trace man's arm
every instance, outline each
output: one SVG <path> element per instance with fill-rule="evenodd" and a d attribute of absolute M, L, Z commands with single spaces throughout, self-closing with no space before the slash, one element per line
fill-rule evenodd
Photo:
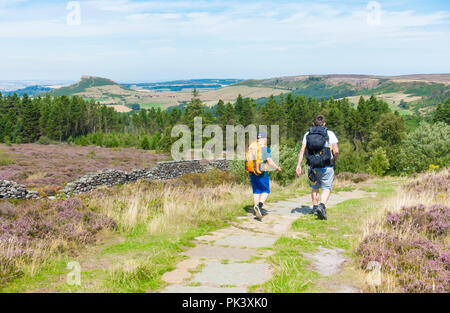
<path fill-rule="evenodd" d="M 332 143 L 332 148 L 334 157 L 335 159 L 335 164 L 338 158 L 339 152 L 339 148 L 337 143 L 333 144 Z"/>
<path fill-rule="evenodd" d="M 302 172 L 302 170 L 301 166 L 304 156 L 306 149 L 306 145 L 302 145 L 302 147 L 298 157 L 298 162 L 296 172 L 298 176 L 300 176 Z"/>

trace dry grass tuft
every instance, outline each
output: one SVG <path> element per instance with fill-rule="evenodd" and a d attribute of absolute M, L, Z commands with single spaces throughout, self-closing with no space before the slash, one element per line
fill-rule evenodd
<path fill-rule="evenodd" d="M 152 234 L 180 231 L 188 226 L 206 223 L 217 223 L 221 220 L 225 220 L 227 216 L 231 216 L 237 206 L 249 198 L 250 191 L 248 186 L 225 184 L 195 188 L 188 185 L 180 185 L 176 182 L 160 182 L 160 183 L 141 181 L 135 184 L 124 185 L 114 190 L 99 189 L 94 196 L 89 197 L 89 205 L 115 220 L 120 230 L 124 232 L 134 232 L 138 227 L 143 227 Z"/>

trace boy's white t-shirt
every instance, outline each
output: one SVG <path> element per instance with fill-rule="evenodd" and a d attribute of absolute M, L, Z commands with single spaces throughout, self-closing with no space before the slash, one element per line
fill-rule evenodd
<path fill-rule="evenodd" d="M 325 147 L 330 147 L 331 149 L 331 145 L 339 143 L 338 142 L 338 140 L 336 136 L 333 131 L 328 130 L 327 132 L 328 134 L 329 140 L 330 141 L 325 143 Z M 307 136 L 309 133 L 308 131 L 304 136 L 302 144 L 305 145 L 307 144 Z M 335 158 L 334 157 L 332 152 L 331 155 L 331 159 Z"/>

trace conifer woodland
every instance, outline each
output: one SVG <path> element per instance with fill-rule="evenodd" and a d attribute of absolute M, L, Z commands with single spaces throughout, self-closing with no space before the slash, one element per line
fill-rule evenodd
<path fill-rule="evenodd" d="M 449 163 L 449 135 L 450 98 L 438 105 L 432 118 L 424 119 L 412 128 L 406 126 L 405 117 L 391 110 L 386 102 L 373 96 L 366 100 L 362 96 L 357 106 L 353 105 L 345 98 L 340 100 L 307 97 L 290 94 L 270 97 L 263 103 L 239 96 L 234 103 L 225 103 L 221 100 L 213 107 L 205 106 L 198 97 L 198 92 L 194 91 L 193 97 L 190 103 L 165 110 L 154 108 L 126 113 L 115 112 L 114 109 L 76 96 L 38 96 L 31 98 L 25 94 L 21 97 L 16 95 L 0 96 L 0 142 L 8 144 L 66 142 L 84 146 L 91 145 L 106 147 L 134 147 L 147 150 L 170 151 L 171 144 L 178 138 L 171 138 L 171 130 L 175 124 L 184 124 L 193 129 L 195 117 L 203 117 L 203 127 L 213 124 L 221 125 L 225 132 L 225 125 L 280 125 L 280 143 L 283 148 L 298 149 L 304 135 L 308 130 L 315 115 L 324 113 L 328 128 L 334 131 L 340 140 L 341 154 L 338 170 L 348 172 L 365 172 L 378 175 L 420 172 L 427 170 L 431 166 L 446 167 Z M 427 157 L 416 157 L 426 153 Z M 426 148 L 427 152 L 420 150 Z"/>

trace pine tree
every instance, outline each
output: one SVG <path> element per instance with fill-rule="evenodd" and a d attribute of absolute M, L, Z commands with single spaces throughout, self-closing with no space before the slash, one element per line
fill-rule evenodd
<path fill-rule="evenodd" d="M 217 122 L 220 124 L 222 124 L 224 113 L 225 115 L 225 109 L 226 111 L 225 105 L 223 100 L 219 100 L 215 110 Z"/>
<path fill-rule="evenodd" d="M 361 95 L 358 105 L 357 109 L 357 113 L 355 127 L 355 137 L 359 140 L 360 140 L 364 143 L 366 143 L 368 138 L 371 131 L 370 127 L 371 115 L 366 102 L 362 96 Z"/>
<path fill-rule="evenodd" d="M 184 123 L 190 127 L 192 131 L 194 127 L 194 121 L 195 117 L 204 117 L 205 109 L 205 108 L 201 100 L 196 98 L 193 98 L 186 108 L 186 110 L 184 116 Z"/>
<path fill-rule="evenodd" d="M 235 108 L 234 107 L 229 101 L 226 106 L 225 112 L 224 114 L 222 127 L 225 128 L 226 125 L 232 125 L 236 124 Z"/>
<path fill-rule="evenodd" d="M 239 123 L 245 127 L 253 123 L 253 115 L 252 104 L 252 100 L 248 98 L 247 98 L 243 101 L 242 106 L 240 112 L 239 119 Z"/>
<path fill-rule="evenodd" d="M 141 142 L 140 147 L 141 149 L 145 150 L 149 150 L 151 149 L 151 145 L 149 140 L 147 136 L 144 136 Z"/>
<path fill-rule="evenodd" d="M 444 122 L 448 124 L 450 124 L 450 97 L 442 104 L 443 103 L 438 104 L 438 105 L 434 114 L 434 122 Z"/>
<path fill-rule="evenodd" d="M 150 145 L 150 149 L 157 150 L 155 149 L 159 149 L 161 139 L 162 139 L 161 133 L 158 131 L 156 131 L 152 137 L 151 140 Z"/>
<path fill-rule="evenodd" d="M 23 142 L 34 142 L 38 140 L 40 135 L 39 123 L 40 115 L 38 101 L 32 101 L 27 97 L 22 97 L 23 107 Z"/>
<path fill-rule="evenodd" d="M 49 138 L 52 139 L 61 141 L 62 140 L 63 132 L 63 122 L 62 113 L 60 109 L 60 107 L 57 103 L 56 99 L 51 106 L 47 122 L 46 129 L 46 133 Z"/>
<path fill-rule="evenodd" d="M 192 93 L 193 94 L 193 98 L 198 98 L 199 97 L 199 93 L 195 85 Z"/>
<path fill-rule="evenodd" d="M 241 112 L 243 108 L 244 103 L 243 98 L 241 94 L 239 94 L 234 107 L 235 109 L 235 116 L 239 118 L 241 116 Z"/>

